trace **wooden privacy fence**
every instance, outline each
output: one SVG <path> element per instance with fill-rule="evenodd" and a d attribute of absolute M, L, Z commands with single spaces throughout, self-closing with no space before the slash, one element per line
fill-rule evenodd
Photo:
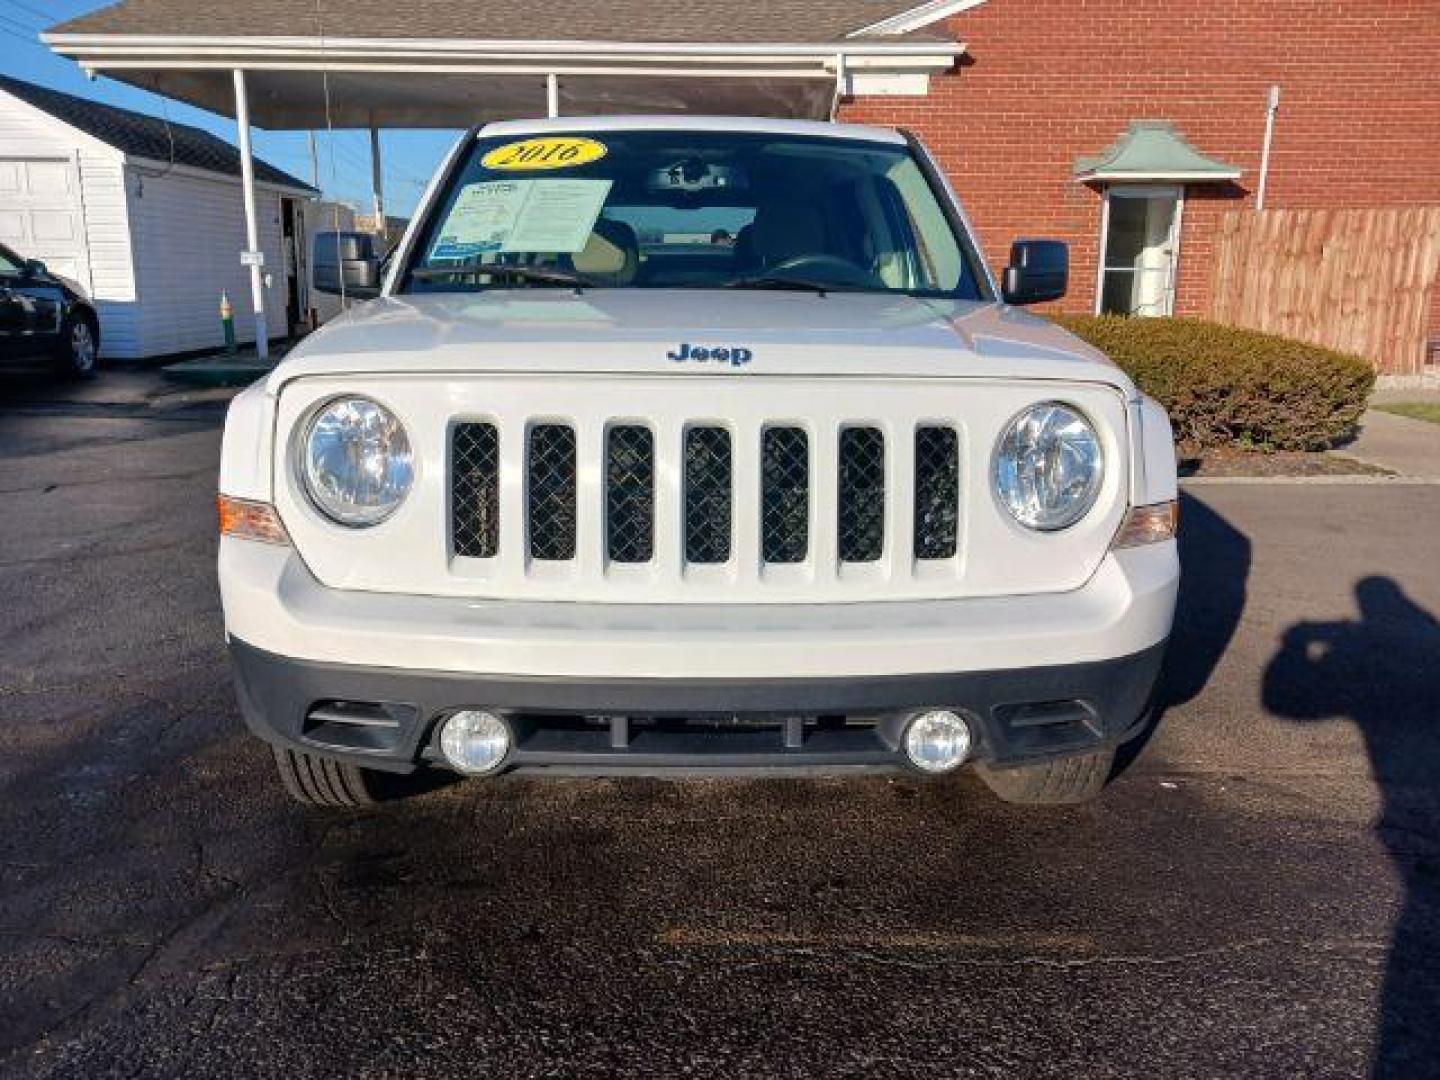
<path fill-rule="evenodd" d="M 1382 374 L 1407 375 L 1422 372 L 1434 290 L 1440 269 L 1440 207 L 1410 209 L 1230 211 L 1223 216 L 1217 242 L 1211 294 L 1211 316 L 1215 321 L 1295 338 L 1368 357 Z"/>

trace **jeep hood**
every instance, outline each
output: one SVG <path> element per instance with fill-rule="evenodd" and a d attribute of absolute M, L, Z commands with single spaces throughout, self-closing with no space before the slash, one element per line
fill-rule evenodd
<path fill-rule="evenodd" d="M 565 288 L 422 294 L 385 298 L 358 306 L 299 344 L 269 377 L 272 394 L 288 380 L 316 375 L 539 373 L 751 378 L 771 376 L 939 377 L 1103 382 L 1135 396 L 1131 381 L 1100 353 L 1049 321 L 994 303 L 923 300 L 900 295 L 708 290 L 591 289 L 579 294 Z M 727 361 L 676 359 L 686 347 L 726 351 Z M 732 362 L 736 349 L 749 353 L 743 364 Z"/>

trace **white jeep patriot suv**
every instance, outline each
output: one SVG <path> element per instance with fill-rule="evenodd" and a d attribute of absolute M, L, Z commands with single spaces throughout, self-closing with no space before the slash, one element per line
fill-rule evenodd
<path fill-rule="evenodd" d="M 1117 746 L 1141 730 L 1171 625 L 1178 578 L 1175 463 L 1167 416 L 1100 353 L 1017 306 L 1063 295 L 1067 268 L 1063 244 L 1019 240 L 1000 284 L 988 272 L 960 206 L 925 150 L 903 132 L 825 123 L 662 117 L 496 123 L 465 135 L 436 177 L 380 285 L 373 265 L 345 265 L 352 294 L 380 294 L 309 338 L 230 407 L 221 461 L 219 581 L 240 703 L 249 727 L 271 744 L 288 790 L 310 804 L 355 805 L 371 800 L 378 775 L 444 767 L 462 774 L 947 773 L 970 761 L 1003 799 L 1063 803 L 1093 797 L 1109 777 Z"/>

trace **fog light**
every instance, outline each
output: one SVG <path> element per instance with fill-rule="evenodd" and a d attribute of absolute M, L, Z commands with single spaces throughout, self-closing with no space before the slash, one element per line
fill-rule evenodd
<path fill-rule="evenodd" d="M 904 739 L 905 752 L 915 766 L 926 772 L 939 773 L 953 770 L 963 763 L 969 755 L 972 745 L 972 735 L 968 724 L 959 714 L 948 710 L 932 710 L 917 715 L 907 727 Z"/>
<path fill-rule="evenodd" d="M 450 765 L 460 772 L 475 775 L 491 772 L 501 764 L 509 751 L 511 742 L 510 731 L 505 721 L 493 713 L 479 710 L 464 710 L 452 714 L 446 721 L 442 729 L 440 743 L 442 752 Z"/>

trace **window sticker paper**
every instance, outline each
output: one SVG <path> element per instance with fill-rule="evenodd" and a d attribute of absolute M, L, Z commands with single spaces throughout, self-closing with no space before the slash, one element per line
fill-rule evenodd
<path fill-rule="evenodd" d="M 466 185 L 457 198 L 429 254 L 429 260 L 463 260 L 503 253 L 576 253 L 584 249 L 613 183 L 608 179 L 566 179 L 546 178 L 480 182 Z"/>

